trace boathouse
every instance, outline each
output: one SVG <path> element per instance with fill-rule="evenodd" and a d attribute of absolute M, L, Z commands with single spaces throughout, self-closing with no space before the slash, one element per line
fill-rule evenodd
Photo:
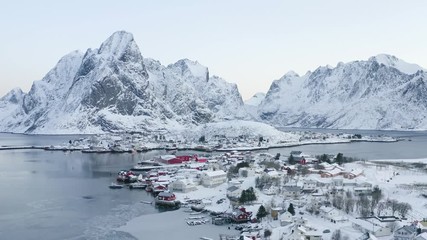
<path fill-rule="evenodd" d="M 180 164 L 184 161 L 181 158 L 174 155 L 161 155 L 155 160 L 158 162 L 165 164 Z"/>

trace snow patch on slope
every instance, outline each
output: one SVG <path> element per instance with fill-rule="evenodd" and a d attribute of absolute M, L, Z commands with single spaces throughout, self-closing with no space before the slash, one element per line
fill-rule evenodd
<path fill-rule="evenodd" d="M 247 105 L 254 106 L 258 106 L 264 99 L 266 94 L 261 92 L 259 92 L 257 93 L 249 99 L 244 102 Z"/>
<path fill-rule="evenodd" d="M 186 134 L 193 134 L 195 139 L 197 139 L 203 135 L 208 138 L 212 137 L 216 135 L 223 135 L 228 138 L 232 138 L 242 136 L 246 136 L 250 138 L 257 138 L 261 136 L 269 138 L 273 140 L 276 139 L 294 141 L 298 141 L 300 137 L 299 135 L 291 133 L 281 131 L 267 124 L 259 122 L 239 120 L 232 120 L 220 122 L 210 123 L 198 126 L 199 127 L 194 128 L 192 132 Z"/>
<path fill-rule="evenodd" d="M 413 74 L 421 70 L 421 71 L 425 71 L 426 70 L 416 64 L 408 63 L 394 56 L 385 54 L 380 54 L 378 55 L 370 58 L 369 60 L 378 62 L 379 64 L 383 64 L 386 66 L 394 68 L 405 74 Z"/>

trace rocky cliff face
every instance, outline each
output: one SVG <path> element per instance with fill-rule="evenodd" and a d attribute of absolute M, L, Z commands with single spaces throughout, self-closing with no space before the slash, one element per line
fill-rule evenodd
<path fill-rule="evenodd" d="M 292 72 L 286 74 L 280 79 L 273 82 L 264 100 L 259 106 L 258 115 L 262 120 L 278 126 L 330 128 L 367 129 L 427 129 L 427 101 L 425 97 L 427 75 L 424 69 L 414 64 L 409 64 L 393 56 L 385 55 L 378 55 L 366 61 L 356 61 L 345 64 L 340 63 L 335 67 L 320 67 L 313 72 L 309 72 L 302 77 Z"/>
<path fill-rule="evenodd" d="M 180 127 L 227 119 L 245 119 L 250 118 L 243 108 L 243 103 L 236 85 L 228 83 L 217 77 L 210 77 L 207 68 L 189 60 L 181 60 L 176 63 L 166 67 L 161 65 L 158 61 L 143 58 L 131 34 L 123 31 L 115 33 L 104 42 L 99 49 L 88 49 L 85 54 L 76 51 L 64 56 L 52 70 L 41 80 L 35 82 L 27 95 L 19 90 L 13 90 L 0 100 L 0 108 L 3 112 L 0 116 L 0 131 L 36 133 L 93 133 L 111 131 L 139 131 L 154 130 L 162 128 Z"/>

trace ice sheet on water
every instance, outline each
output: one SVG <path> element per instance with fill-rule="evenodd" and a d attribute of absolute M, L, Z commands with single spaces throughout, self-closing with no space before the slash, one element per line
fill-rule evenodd
<path fill-rule="evenodd" d="M 110 210 L 112 211 L 106 215 L 96 217 L 88 222 L 87 228 L 84 232 L 84 237 L 81 239 L 117 239 L 121 240 L 138 239 L 128 233 L 120 231 L 114 230 L 121 226 L 125 225 L 128 221 L 149 212 L 149 208 L 153 206 L 149 206 L 139 203 L 135 204 L 129 205 L 122 204 Z"/>

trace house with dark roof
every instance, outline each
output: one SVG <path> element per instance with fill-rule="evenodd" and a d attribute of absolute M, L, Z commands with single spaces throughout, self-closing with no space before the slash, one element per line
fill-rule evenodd
<path fill-rule="evenodd" d="M 241 195 L 242 191 L 243 190 L 239 187 L 234 185 L 232 186 L 231 186 L 227 188 L 227 192 L 226 194 L 228 198 L 236 200 L 237 198 L 238 200 Z"/>
<path fill-rule="evenodd" d="M 416 226 L 412 225 L 407 225 L 398 229 L 394 232 L 393 239 L 396 240 L 414 240 L 417 234 L 417 230 Z"/>

